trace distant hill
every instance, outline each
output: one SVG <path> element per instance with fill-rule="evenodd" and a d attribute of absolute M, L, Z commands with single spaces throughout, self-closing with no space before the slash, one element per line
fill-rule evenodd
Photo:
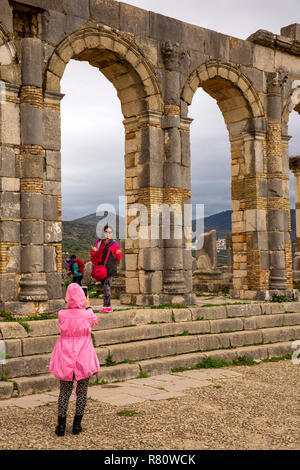
<path fill-rule="evenodd" d="M 95 214 L 91 214 L 76 220 L 63 222 L 63 256 L 66 257 L 74 253 L 80 256 L 89 258 L 90 247 L 95 241 L 97 237 L 95 228 L 100 219 L 102 218 L 95 216 Z M 227 232 L 231 232 L 231 218 L 232 210 L 228 210 L 204 218 L 204 228 L 205 232 L 215 229 L 217 233 L 217 239 L 224 239 Z M 295 210 L 291 209 L 291 226 L 292 230 L 291 235 L 293 244 L 294 246 L 296 241 L 295 224 Z M 120 222 L 123 223 L 125 218 L 117 216 L 117 229 Z M 109 214 L 108 219 L 108 223 L 113 220 L 114 214 Z M 192 226 L 194 231 L 197 225 L 194 220 Z M 117 230 L 117 240 L 118 238 L 118 228 Z"/>

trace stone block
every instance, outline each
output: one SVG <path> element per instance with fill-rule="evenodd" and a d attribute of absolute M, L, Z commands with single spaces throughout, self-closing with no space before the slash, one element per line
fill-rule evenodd
<path fill-rule="evenodd" d="M 97 375 L 99 381 L 104 380 L 111 382 L 115 380 L 127 380 L 135 378 L 139 375 L 140 371 L 138 364 L 123 364 L 110 367 L 102 367 Z"/>
<path fill-rule="evenodd" d="M 238 319 L 229 319 L 211 320 L 210 323 L 210 332 L 213 333 L 220 333 L 225 332 L 229 330 L 243 330 L 243 322 L 242 320 L 237 318 Z"/>
<path fill-rule="evenodd" d="M 177 188 L 181 187 L 181 165 L 177 163 L 170 163 L 166 162 L 164 165 L 164 179 L 165 187 L 168 188 L 168 187 Z"/>
<path fill-rule="evenodd" d="M 0 400 L 11 398 L 13 392 L 14 386 L 13 382 L 4 381 L 0 381 Z"/>
<path fill-rule="evenodd" d="M 44 194 L 47 195 L 61 195 L 61 183 L 60 181 L 56 181 L 50 180 L 51 181 L 44 180 L 43 189 L 44 187 Z"/>
<path fill-rule="evenodd" d="M 139 293 L 139 282 L 138 278 L 127 278 L 125 279 L 126 291 L 128 293 Z"/>
<path fill-rule="evenodd" d="M 140 292 L 145 294 L 146 293 L 158 294 L 162 291 L 163 285 L 163 276 L 162 271 L 158 271 L 147 273 L 142 272 L 144 271 L 140 271 L 139 274 L 139 278 Z"/>
<path fill-rule="evenodd" d="M 199 350 L 202 351 L 206 351 L 229 347 L 229 339 L 225 334 L 223 335 L 217 335 L 212 334 L 208 335 L 198 336 L 199 344 Z"/>
<path fill-rule="evenodd" d="M 296 313 L 300 312 L 300 302 L 290 302 L 286 303 L 283 303 L 284 308 L 286 312 L 292 312 Z M 273 311 L 272 312 L 273 314 Z"/>
<path fill-rule="evenodd" d="M 0 322 L 0 328 L 1 338 L 7 340 L 5 339 L 10 339 L 23 338 L 28 336 L 27 332 L 21 324 L 17 322 Z"/>
<path fill-rule="evenodd" d="M 16 383 L 19 394 L 19 396 L 30 395 L 38 393 L 37 398 L 41 398 L 41 395 L 39 395 L 39 392 L 43 392 L 59 388 L 59 380 L 51 374 L 44 374 L 39 376 L 33 377 L 27 377 L 15 378 L 14 382 Z M 47 398 L 45 401 L 47 402 Z"/>
<path fill-rule="evenodd" d="M 47 151 L 46 154 L 46 178 L 49 180 L 61 181 L 61 152 Z"/>
<path fill-rule="evenodd" d="M 45 222 L 44 225 L 44 239 L 45 243 L 54 243 L 61 242 L 62 238 L 62 223 L 60 222 Z"/>
<path fill-rule="evenodd" d="M 42 219 L 43 217 L 43 195 L 38 193 L 23 193 L 21 196 L 21 208 L 22 218 L 24 219 L 28 218 L 29 219 Z"/>
<path fill-rule="evenodd" d="M 49 220 L 56 221 L 58 217 L 57 210 L 57 199 L 55 196 L 49 195 L 44 195 L 43 198 L 43 216 L 44 220 Z"/>
<path fill-rule="evenodd" d="M 17 279 L 15 274 L 10 274 L 4 273 L 6 274 L 0 274 L 0 285 L 1 301 L 4 302 L 10 301 L 16 299 L 16 283 Z M 1 309 L 5 310 L 5 308 L 1 307 Z"/>
<path fill-rule="evenodd" d="M 167 162 L 174 163 L 181 163 L 181 144 L 180 133 L 178 129 L 176 128 L 165 129 L 165 150 L 166 158 Z"/>
<path fill-rule="evenodd" d="M 120 8 L 120 30 L 127 31 L 134 34 L 138 36 L 144 36 L 149 37 L 149 12 L 145 10 L 126 4 L 122 2 L 119 2 Z"/>
<path fill-rule="evenodd" d="M 57 273 L 48 273 L 46 274 L 47 284 L 47 288 L 48 296 L 49 300 L 54 299 L 61 299 L 62 297 L 62 279 L 61 274 Z"/>
<path fill-rule="evenodd" d="M 61 141 L 60 118 L 60 112 L 55 110 L 44 109 L 42 115 L 43 139 L 43 147 L 48 150 L 55 150 L 59 151 L 61 147 Z"/>
<path fill-rule="evenodd" d="M 21 257 L 21 247 L 19 246 L 13 246 L 9 248 L 8 256 L 9 254 L 9 259 L 8 263 L 6 267 L 6 272 L 9 273 L 19 273 L 20 271 Z M 14 292 L 13 290 L 12 293 Z"/>
<path fill-rule="evenodd" d="M 253 54 L 253 67 L 265 72 L 274 72 L 275 70 L 275 52 L 273 49 L 256 44 L 254 45 Z"/>
<path fill-rule="evenodd" d="M 37 354 L 42 354 L 52 352 L 55 344 L 59 337 L 60 336 L 46 336 L 42 337 L 32 337 L 23 339 L 22 342 L 23 356 L 29 356 Z"/>
<path fill-rule="evenodd" d="M 45 162 L 44 157 L 43 157 L 39 155 L 24 155 L 22 159 L 21 172 L 21 176 L 24 178 L 43 178 L 44 174 L 44 168 Z"/>
<path fill-rule="evenodd" d="M 60 43 L 64 39 L 73 32 L 79 29 L 83 26 L 87 19 L 78 16 L 72 15 L 67 15 L 64 13 L 47 8 L 48 11 L 42 12 L 42 40 L 51 44 L 56 45 Z"/>
<path fill-rule="evenodd" d="M 260 305 L 256 304 L 242 304 L 240 305 L 229 305 L 225 307 L 227 312 L 227 316 L 238 317 L 256 315 L 261 315 L 261 309 Z"/>
<path fill-rule="evenodd" d="M 119 29 L 119 4 L 112 0 L 90 0 L 90 15 L 91 19 L 95 20 L 108 26 Z"/>
<path fill-rule="evenodd" d="M 55 247 L 49 247 L 45 246 L 44 249 L 44 269 L 46 273 L 51 272 L 56 272 L 57 268 L 56 257 L 56 251 Z"/>
<path fill-rule="evenodd" d="M 11 357 L 9 358 L 22 356 L 21 340 L 19 339 L 11 339 L 6 341 L 5 340 L 6 356 L 7 357 Z"/>
<path fill-rule="evenodd" d="M 22 246 L 21 268 L 23 273 L 38 273 L 43 272 L 44 264 L 44 255 L 43 246 Z"/>
<path fill-rule="evenodd" d="M 192 320 L 196 320 L 200 318 L 209 320 L 220 319 L 226 318 L 226 310 L 224 306 L 219 306 L 221 307 L 201 307 L 191 308 L 192 314 Z"/>
<path fill-rule="evenodd" d="M 19 218 L 20 216 L 20 193 L 14 192 L 1 192 L 0 195 L 0 217 L 5 218 Z"/>
<path fill-rule="evenodd" d="M 149 163 L 155 163 L 153 162 L 161 163 L 162 157 L 161 158 L 162 150 L 162 130 L 152 126 L 150 126 L 143 129 L 141 133 L 141 153 L 138 160 L 138 164 Z"/>
<path fill-rule="evenodd" d="M 284 227 L 288 227 L 288 214 L 286 211 L 280 210 L 270 210 L 267 212 L 268 230 L 271 231 L 275 231 L 279 230 L 279 231 L 283 230 Z"/>
<path fill-rule="evenodd" d="M 141 269 L 148 271 L 152 271 L 161 270 L 163 269 L 163 260 L 161 250 L 160 248 L 144 248 L 139 251 L 138 264 L 138 268 Z"/>
<path fill-rule="evenodd" d="M 36 145 L 43 146 L 42 131 L 42 110 L 33 106 L 28 103 L 21 103 L 20 107 L 21 123 L 21 140 L 23 145 Z"/>
<path fill-rule="evenodd" d="M 178 20 L 169 17 L 167 22 L 166 17 L 162 15 L 151 12 L 149 13 L 150 23 L 150 37 L 160 41 L 169 41 L 174 44 L 177 43 L 181 43 L 182 37 L 182 25 L 183 23 Z"/>
<path fill-rule="evenodd" d="M 219 33 L 212 30 L 205 30 L 205 47 L 204 52 L 208 55 L 215 59 L 221 59 L 225 61 L 229 61 L 230 50 L 229 41 L 229 37 Z"/>
<path fill-rule="evenodd" d="M 271 342 L 273 343 L 289 341 L 292 339 L 298 339 L 300 336 L 299 337 L 300 331 L 300 327 L 294 326 L 292 327 L 269 328 L 265 328 L 262 330 L 263 340 L 264 344 Z"/>
<path fill-rule="evenodd" d="M 259 343 L 262 343 L 262 332 L 260 331 L 240 331 L 242 332 L 230 333 L 228 334 L 230 341 L 231 346 L 236 347 L 244 346 L 247 345 L 251 345 Z"/>
<path fill-rule="evenodd" d="M 137 176 L 138 188 L 151 187 L 159 187 L 159 188 L 163 186 L 163 165 L 161 161 L 160 163 L 154 162 L 149 163 L 145 163 L 138 167 L 138 174 Z"/>
<path fill-rule="evenodd" d="M 229 53 L 230 61 L 239 64 L 248 65 L 252 66 L 253 60 L 253 49 L 254 45 L 251 42 L 238 39 L 239 38 L 231 37 L 229 39 L 229 47 L 230 51 Z"/>
<path fill-rule="evenodd" d="M 20 118 L 19 105 L 12 102 L 6 101 L 5 106 L 1 106 L 0 123 L 0 142 L 5 144 L 9 144 L 20 145 Z M 1 73 L 2 80 L 3 78 Z"/>
<path fill-rule="evenodd" d="M 25 37 L 21 39 L 21 57 L 22 79 L 23 85 L 28 85 L 38 87 L 42 87 L 42 43 L 40 39 L 36 38 L 29 37 Z"/>
<path fill-rule="evenodd" d="M 15 161 L 16 159 L 14 150 L 12 148 L 4 146 L 0 146 L 0 174 L 1 178 L 3 176 L 13 178 L 16 176 L 16 168 Z"/>
<path fill-rule="evenodd" d="M 0 224 L 0 240 L 3 242 L 10 242 L 15 243 L 20 241 L 20 224 L 19 222 L 9 221 L 1 221 Z"/>
<path fill-rule="evenodd" d="M 280 35 L 291 38 L 295 40 L 300 41 L 300 25 L 299 23 L 295 23 L 287 26 L 280 29 Z"/>
<path fill-rule="evenodd" d="M 253 86 L 256 91 L 264 93 L 267 91 L 266 88 L 266 80 L 265 73 L 252 67 L 253 66 L 249 67 L 242 66 L 241 69 L 242 71 L 252 83 Z"/>
<path fill-rule="evenodd" d="M 21 224 L 21 241 L 23 245 L 32 244 L 43 244 L 44 240 L 44 231 L 43 222 L 35 222 L 23 221 Z"/>
<path fill-rule="evenodd" d="M 181 148 L 182 160 L 181 162 L 183 166 L 190 168 L 191 159 L 190 140 L 190 133 L 186 131 L 181 131 Z"/>
<path fill-rule="evenodd" d="M 27 376 L 30 374 L 44 374 L 49 372 L 49 363 L 51 354 L 40 354 L 42 355 L 25 356 L 17 358 L 8 359 L 6 362 L 7 367 L 9 371 L 8 377 L 10 378 Z"/>

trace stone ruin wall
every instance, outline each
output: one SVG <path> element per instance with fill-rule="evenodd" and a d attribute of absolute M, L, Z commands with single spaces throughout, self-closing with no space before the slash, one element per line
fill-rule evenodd
<path fill-rule="evenodd" d="M 290 296 L 293 287 L 290 230 L 288 123 L 291 110 L 299 111 L 300 49 L 300 24 L 283 28 L 280 35 L 260 30 L 245 41 L 111 0 L 32 0 L 16 1 L 0 0 L 0 80 L 5 83 L 5 95 L 0 104 L 1 206 L 0 221 L 0 280 L 1 308 L 20 314 L 55 310 L 60 306 L 62 261 L 61 238 L 60 103 L 63 98 L 59 82 L 70 59 L 87 61 L 103 73 L 117 90 L 124 117 L 125 143 L 125 191 L 128 203 L 142 203 L 149 208 L 149 224 L 152 204 L 177 203 L 180 207 L 191 200 L 190 149 L 190 118 L 187 111 L 197 90 L 200 86 L 216 100 L 225 120 L 231 145 L 232 191 L 233 295 L 237 298 L 266 298 L 277 289 Z M 127 240 L 125 245 L 126 259 L 126 292 L 122 297 L 122 302 L 149 305 L 171 301 L 192 304 L 195 300 L 192 290 L 192 256 L 180 240 Z"/>

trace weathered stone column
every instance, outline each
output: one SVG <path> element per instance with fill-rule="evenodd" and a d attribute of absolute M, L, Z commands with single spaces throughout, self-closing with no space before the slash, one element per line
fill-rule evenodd
<path fill-rule="evenodd" d="M 282 96 L 281 92 L 284 79 L 279 73 L 272 75 L 269 84 L 267 103 L 268 122 L 267 143 L 266 151 L 267 155 L 268 191 L 268 216 L 267 220 L 269 237 L 270 274 L 269 285 L 269 290 L 284 289 L 292 289 L 291 280 L 287 278 L 287 263 L 291 261 L 291 256 L 286 257 L 286 253 L 291 250 L 290 239 L 288 230 L 289 224 L 289 199 L 285 199 L 283 193 L 284 172 L 283 161 L 282 132 L 281 116 L 282 114 Z"/>
<path fill-rule="evenodd" d="M 298 287 L 300 284 L 300 156 L 290 157 L 289 166 L 293 173 L 295 177 L 295 208 L 296 230 L 296 250 L 294 256 L 294 263 L 293 276 L 294 282 Z"/>
<path fill-rule="evenodd" d="M 20 93 L 21 133 L 20 163 L 21 179 L 21 273 L 19 299 L 25 301 L 43 301 L 48 299 L 44 269 L 44 252 L 43 245 L 44 237 L 43 214 L 43 175 L 45 158 L 44 154 L 42 132 L 42 109 L 43 105 L 42 82 L 42 44 L 40 38 L 21 38 L 21 57 L 22 85 Z"/>
<path fill-rule="evenodd" d="M 183 217 L 183 197 L 181 159 L 181 136 L 180 131 L 181 123 L 180 116 L 181 112 L 180 103 L 180 62 L 182 52 L 177 44 L 172 44 L 168 42 L 163 45 L 161 52 L 165 66 L 165 94 L 164 98 L 165 102 L 163 122 L 164 136 L 165 134 L 164 145 L 165 160 L 164 165 L 164 187 L 166 191 L 164 202 L 170 206 L 173 204 L 178 204 Z M 184 277 L 183 247 L 184 239 L 174 239 L 175 227 L 173 212 L 170 219 L 170 239 L 164 239 L 164 293 L 172 295 L 187 293 L 188 289 Z M 179 230 L 183 233 L 183 219 Z M 190 191 L 190 180 L 189 183 L 188 181 Z"/>

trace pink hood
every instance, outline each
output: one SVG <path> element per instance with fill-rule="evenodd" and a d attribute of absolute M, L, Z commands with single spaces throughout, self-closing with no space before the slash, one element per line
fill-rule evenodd
<path fill-rule="evenodd" d="M 77 309 L 75 308 L 81 309 L 85 308 L 85 304 L 86 298 L 83 289 L 76 283 L 71 283 L 68 287 L 66 293 L 66 298 L 68 309 Z"/>

